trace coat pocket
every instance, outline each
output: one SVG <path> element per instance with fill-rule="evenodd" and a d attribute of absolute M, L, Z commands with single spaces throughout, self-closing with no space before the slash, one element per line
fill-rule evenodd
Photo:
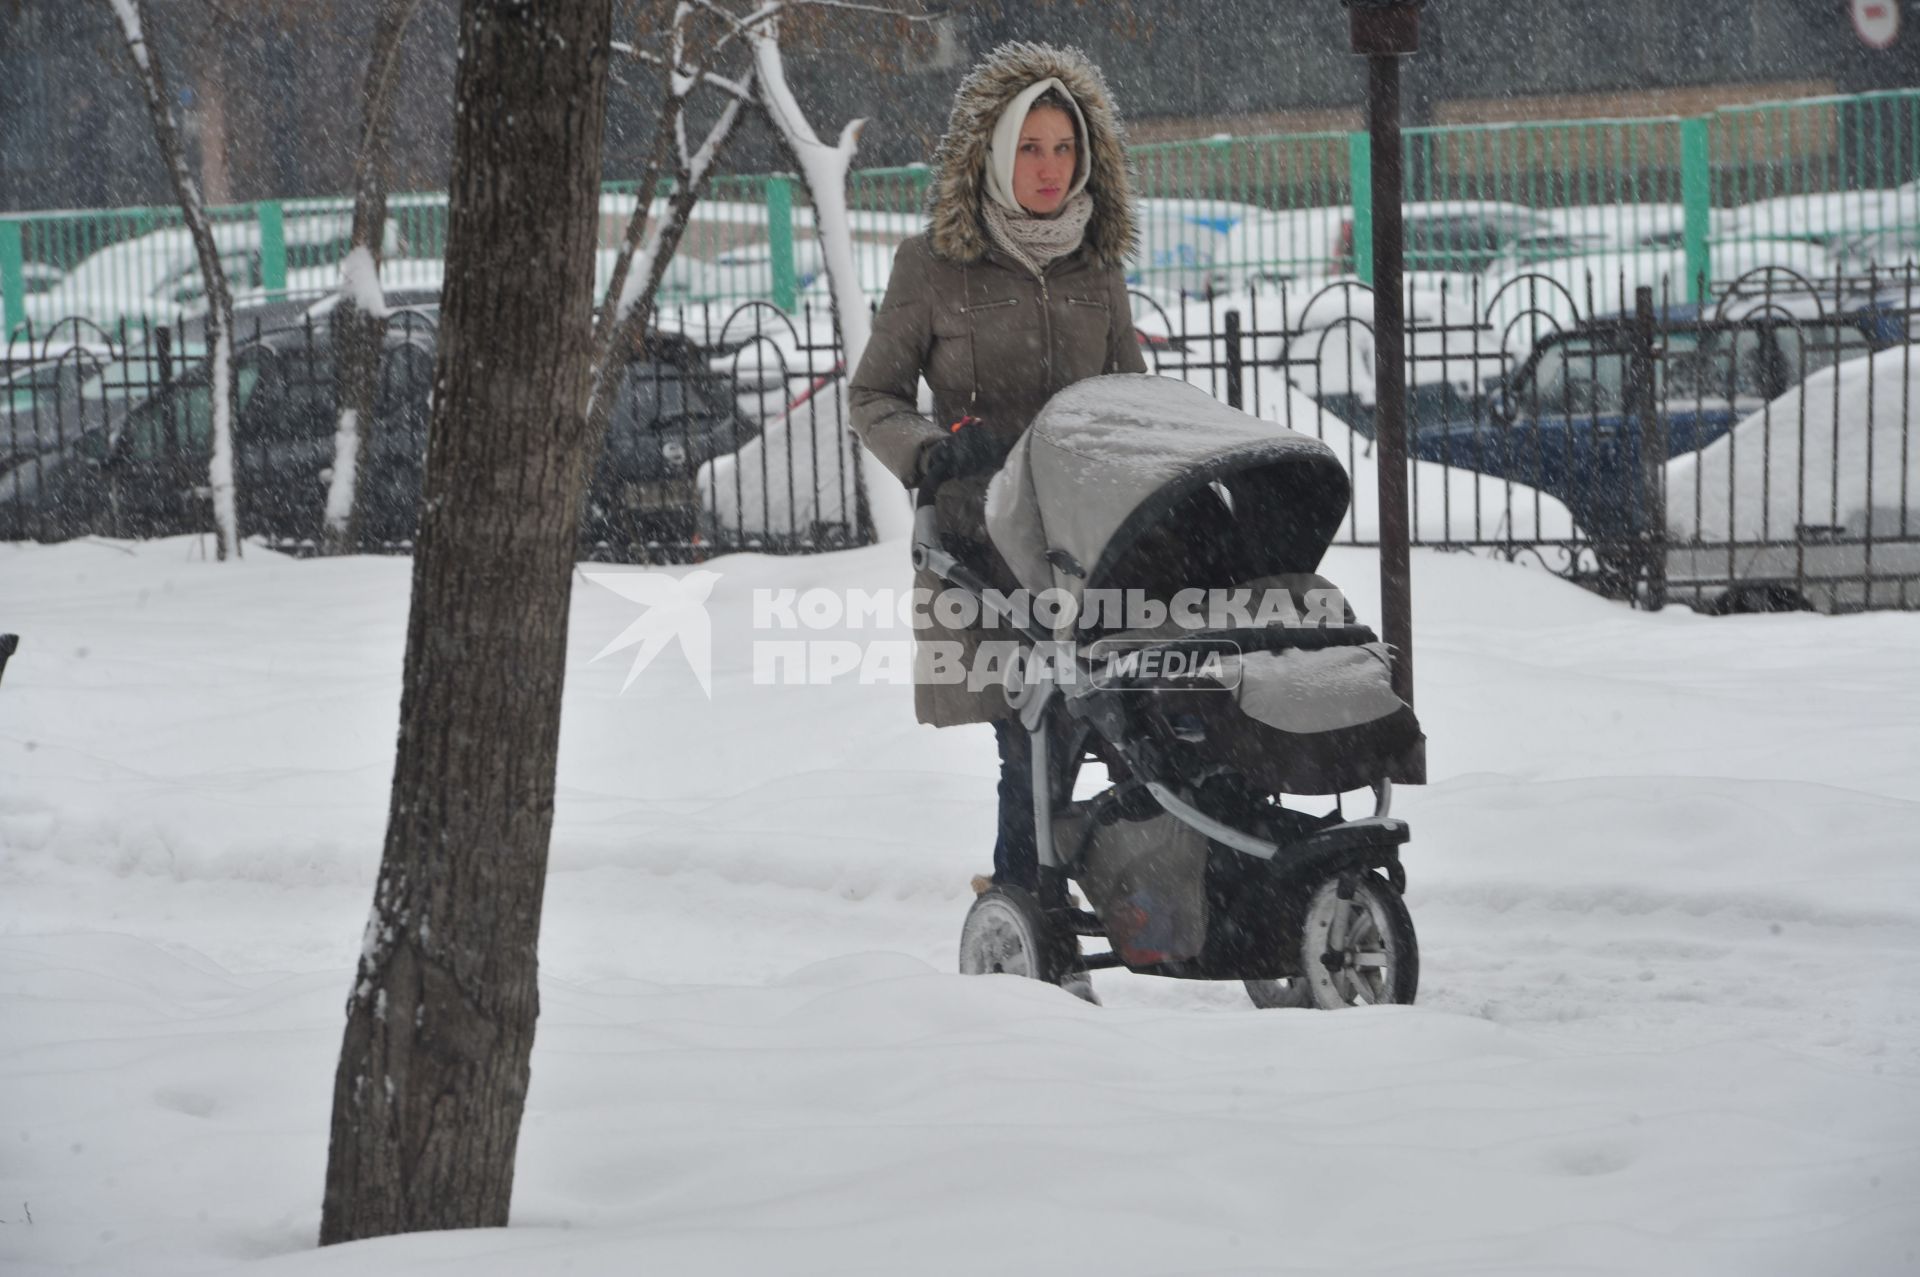
<path fill-rule="evenodd" d="M 1060 321 L 1061 333 L 1055 352 L 1060 371 L 1071 381 L 1100 374 L 1105 368 L 1111 325 L 1110 305 L 1104 300 L 1068 295 Z"/>
<path fill-rule="evenodd" d="M 958 307 L 959 312 L 964 315 L 977 316 L 983 313 L 1018 306 L 1020 301 L 1019 297 L 1011 297 L 1002 299 L 982 302 Z"/>

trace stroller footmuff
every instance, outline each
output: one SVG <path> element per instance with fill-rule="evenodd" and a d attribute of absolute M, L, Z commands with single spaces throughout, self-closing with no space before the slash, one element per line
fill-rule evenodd
<path fill-rule="evenodd" d="M 1022 588 L 1063 600 L 1054 629 L 1016 628 L 1027 658 L 1007 684 L 1008 706 L 1033 739 L 1036 829 L 1042 875 L 1038 894 L 1000 886 L 978 897 L 962 929 L 961 970 L 1015 972 L 1058 983 L 1103 966 L 1183 978 L 1242 980 L 1257 1006 L 1335 1006 L 1413 1001 L 1419 962 L 1399 853 L 1410 831 L 1389 813 L 1391 784 L 1425 748 L 1417 719 L 1391 689 L 1389 653 L 1316 570 L 1348 507 L 1349 478 L 1324 443 L 1230 409 L 1190 385 L 1151 376 L 1118 375 L 1078 382 L 1048 403 L 991 483 L 984 522 L 1001 561 Z M 987 592 L 980 573 L 943 548 L 934 508 L 922 505 L 916 521 L 915 560 L 957 587 Z M 1338 795 L 1373 790 L 1373 814 L 1347 820 Z M 1108 784 L 1081 798 L 1080 772 L 1094 760 L 1106 765 Z M 1333 811 L 1315 815 L 1284 799 L 1335 795 Z M 1065 905 L 1067 879 L 1085 891 L 1088 910 Z M 1110 951 L 1082 954 L 1080 938 L 1106 939 Z"/>

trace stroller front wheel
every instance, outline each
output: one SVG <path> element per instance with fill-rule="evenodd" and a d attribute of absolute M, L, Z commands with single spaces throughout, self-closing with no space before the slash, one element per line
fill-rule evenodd
<path fill-rule="evenodd" d="M 1059 985 L 1071 967 L 1066 945 L 1050 923 L 1032 894 L 1018 887 L 996 885 L 977 897 L 964 920 L 959 948 L 959 970 L 961 974 L 1013 974 Z"/>
<path fill-rule="evenodd" d="M 1412 920 L 1398 891 L 1377 873 L 1350 871 L 1328 875 L 1309 888 L 1294 933 L 1298 938 L 1298 965 L 1303 974 L 1286 981 L 1250 980 L 1244 982 L 1251 1001 L 1260 1008 L 1298 1007 L 1337 1009 L 1359 1005 L 1412 1004 L 1418 985 L 1418 950 Z"/>

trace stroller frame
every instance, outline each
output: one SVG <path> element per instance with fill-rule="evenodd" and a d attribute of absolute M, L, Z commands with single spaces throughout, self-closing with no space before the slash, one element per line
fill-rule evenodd
<path fill-rule="evenodd" d="M 1417 944 L 1401 897 L 1406 881 L 1398 850 L 1411 838 L 1407 823 L 1391 815 L 1392 782 L 1384 774 L 1375 781 L 1373 815 L 1346 820 L 1339 807 L 1326 818 L 1301 817 L 1290 838 L 1266 836 L 1210 814 L 1183 792 L 1176 766 L 1150 741 L 1128 731 L 1124 689 L 1099 686 L 1040 661 L 1037 677 L 1024 660 L 1008 673 L 1006 701 L 1031 742 L 1033 803 L 1040 892 L 1037 900 L 1017 887 L 998 885 L 977 900 L 969 924 L 984 906 L 1003 915 L 1001 927 L 1029 952 L 1003 965 L 994 958 L 969 957 L 967 932 L 963 931 L 962 970 L 1008 970 L 1065 985 L 1093 1001 L 1084 972 L 1124 966 L 1137 973 L 1193 979 L 1242 979 L 1256 1005 L 1336 1007 L 1366 1002 L 1412 1002 L 1417 981 Z M 1097 912 L 1068 906 L 1067 883 L 1074 868 L 1061 854 L 1053 834 L 1057 804 L 1076 806 L 1071 794 L 1090 741 L 1097 738 L 1105 750 L 1095 756 L 1122 763 L 1129 779 L 1090 801 L 1144 806 L 1145 799 L 1209 841 L 1267 865 L 1266 900 L 1281 903 L 1268 927 L 1255 926 L 1242 943 L 1194 958 L 1148 963 L 1128 962 Z M 943 546 L 930 488 L 916 493 L 912 563 L 967 593 L 999 624 L 1037 646 L 1055 640 L 1030 623 L 1022 627 L 974 570 Z M 1378 642 L 1365 626 L 1347 625 L 1305 630 L 1204 631 L 1173 640 L 1184 646 L 1213 643 L 1232 650 L 1314 649 Z M 1109 939 L 1112 952 L 1082 955 L 1078 938 Z M 1356 955 L 1393 959 L 1370 974 Z M 1055 737 L 1065 740 L 1067 757 L 1055 765 Z"/>

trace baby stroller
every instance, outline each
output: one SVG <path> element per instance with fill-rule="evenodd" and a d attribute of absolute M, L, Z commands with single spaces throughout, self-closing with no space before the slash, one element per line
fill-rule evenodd
<path fill-rule="evenodd" d="M 1389 814 L 1392 780 L 1425 746 L 1415 715 L 1391 690 L 1388 651 L 1314 572 L 1348 509 L 1349 477 L 1323 442 L 1233 410 L 1186 383 L 1136 374 L 1085 380 L 1059 393 L 1036 418 L 988 489 L 984 520 L 997 563 L 943 546 L 936 510 L 923 490 L 915 516 L 914 563 L 976 598 L 1013 641 L 1004 694 L 1032 741 L 1039 893 L 998 883 L 977 897 L 962 927 L 959 962 L 962 973 L 1008 972 L 1072 986 L 1102 967 L 1187 979 L 1240 979 L 1259 1007 L 1412 1003 L 1419 964 L 1400 855 L 1410 830 Z M 1084 764 L 1104 762 L 1110 784 L 1088 797 L 1074 798 Z M 1320 816 L 1283 805 L 1281 795 L 1336 795 L 1332 812 Z M 1337 795 L 1372 789 L 1374 814 L 1347 820 Z M 1052 607 L 1017 608 L 1005 585 L 1051 594 Z M 1080 937 L 1107 940 L 1110 951 L 1082 954 Z M 1070 903 L 1069 879 L 1085 893 L 1087 909 Z"/>

